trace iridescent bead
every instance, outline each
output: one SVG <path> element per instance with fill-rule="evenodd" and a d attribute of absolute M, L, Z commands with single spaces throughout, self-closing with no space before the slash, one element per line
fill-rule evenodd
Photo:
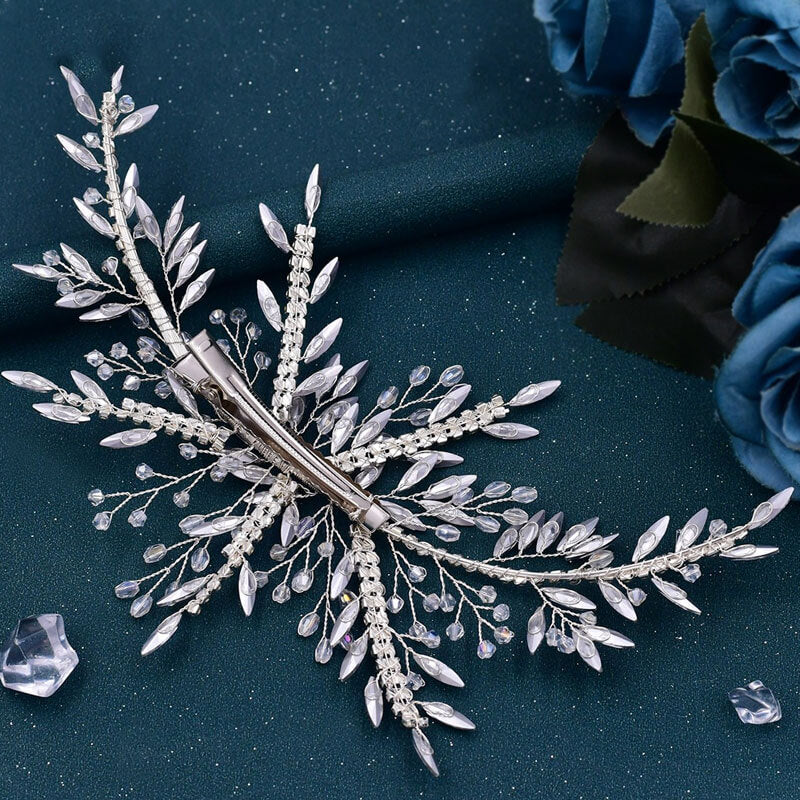
<path fill-rule="evenodd" d="M 488 659 L 492 657 L 496 651 L 496 645 L 488 640 L 481 640 L 478 645 L 477 650 L 477 654 L 480 659 Z"/>
<path fill-rule="evenodd" d="M 506 604 L 498 604 L 493 610 L 492 614 L 495 621 L 503 622 L 509 619 L 510 613 L 510 607 Z"/>
<path fill-rule="evenodd" d="M 500 644 L 508 644 L 514 636 L 514 632 L 506 626 L 500 626 L 494 630 L 494 639 Z"/>
<path fill-rule="evenodd" d="M 452 641 L 459 641 L 464 635 L 464 626 L 459 622 L 453 622 L 447 626 L 445 632 L 448 638 Z"/>

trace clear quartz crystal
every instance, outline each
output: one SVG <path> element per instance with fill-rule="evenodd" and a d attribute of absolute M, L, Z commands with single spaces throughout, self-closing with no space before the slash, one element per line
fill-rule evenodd
<path fill-rule="evenodd" d="M 782 715 L 780 704 L 771 690 L 766 687 L 759 681 L 753 681 L 746 686 L 737 688 L 729 692 L 728 696 L 736 711 L 739 718 L 743 723 L 759 725 L 779 721 Z"/>
<path fill-rule="evenodd" d="M 43 614 L 24 618 L 19 621 L 0 652 L 0 681 L 5 688 L 40 697 L 49 697 L 62 685 L 78 663 L 78 656 L 66 638 L 63 619 L 60 614 Z"/>

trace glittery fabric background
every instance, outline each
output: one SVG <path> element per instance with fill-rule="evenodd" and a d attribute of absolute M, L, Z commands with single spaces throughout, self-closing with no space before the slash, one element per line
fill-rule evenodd
<path fill-rule="evenodd" d="M 680 523 L 700 506 L 736 522 L 768 494 L 741 471 L 715 418 L 710 385 L 601 344 L 571 325 L 576 309 L 555 307 L 553 281 L 577 163 L 603 117 L 599 109 L 567 98 L 548 65 L 543 39 L 526 2 L 392 3 L 210 2 L 6 2 L 0 11 L 3 127 L 0 192 L 0 367 L 28 368 L 62 382 L 92 346 L 132 337 L 126 326 L 90 327 L 53 308 L 48 286 L 29 281 L 8 268 L 66 240 L 96 263 L 109 252 L 75 215 L 70 198 L 83 192 L 87 176 L 63 155 L 53 135 L 84 133 L 56 66 L 64 62 L 98 98 L 117 64 L 126 64 L 124 87 L 141 104 L 160 103 L 157 119 L 121 144 L 120 159 L 139 163 L 143 195 L 162 217 L 180 193 L 211 239 L 205 262 L 219 273 L 206 309 L 244 302 L 255 312 L 254 275 L 264 275 L 280 290 L 286 263 L 259 229 L 255 204 L 264 199 L 290 224 L 297 220 L 307 171 L 319 159 L 326 183 L 318 225 L 318 257 L 342 256 L 341 276 L 315 312 L 318 324 L 340 314 L 347 320 L 337 346 L 348 361 L 368 356 L 373 364 L 364 391 L 374 394 L 418 363 L 464 363 L 477 396 L 511 392 L 532 380 L 560 377 L 559 395 L 518 418 L 542 429 L 538 439 L 513 445 L 483 438 L 458 446 L 482 478 L 535 484 L 548 511 L 562 509 L 572 522 L 599 513 L 604 531 L 621 530 L 618 556 L 631 551 L 638 533 L 664 512 Z M 705 612 L 695 619 L 652 594 L 634 627 L 602 608 L 603 620 L 637 639 L 635 651 L 604 653 L 606 669 L 598 677 L 572 657 L 527 654 L 521 635 L 489 661 L 477 661 L 471 644 L 443 645 L 439 654 L 468 679 L 465 690 L 430 687 L 427 695 L 451 701 L 479 724 L 471 735 L 438 728 L 431 734 L 444 775 L 437 783 L 422 770 L 404 729 L 388 720 L 374 732 L 360 698 L 366 670 L 345 686 L 312 659 L 313 646 L 294 634 L 303 602 L 278 607 L 264 598 L 246 620 L 231 597 L 220 598 L 160 653 L 142 661 L 137 651 L 155 620 L 133 621 L 110 588 L 140 573 L 142 547 L 173 535 L 154 513 L 144 530 L 117 523 L 104 535 L 91 529 L 87 489 L 130 486 L 136 462 L 178 467 L 174 447 L 158 444 L 120 455 L 102 451 L 95 444 L 113 425 L 69 427 L 42 420 L 29 408 L 32 395 L 1 386 L 0 629 L 7 631 L 24 614 L 60 611 L 82 663 L 50 701 L 0 692 L 0 797 L 12 798 L 489 798 L 763 797 L 798 793 L 797 509 L 754 538 L 783 547 L 778 557 L 752 564 L 710 562 L 689 595 Z M 783 703 L 784 721 L 763 729 L 743 726 L 726 700 L 726 690 L 755 678 L 771 687 Z M 511 590 L 512 623 L 521 633 L 533 600 Z"/>

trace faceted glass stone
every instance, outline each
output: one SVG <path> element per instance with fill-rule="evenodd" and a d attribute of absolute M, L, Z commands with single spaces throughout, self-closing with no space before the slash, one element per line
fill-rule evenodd
<path fill-rule="evenodd" d="M 165 399 L 171 395 L 171 388 L 167 381 L 158 381 L 154 388 L 154 392 L 160 399 Z"/>
<path fill-rule="evenodd" d="M 123 389 L 127 391 L 137 391 L 141 385 L 141 381 L 139 377 L 134 375 L 128 375 L 123 382 Z"/>
<path fill-rule="evenodd" d="M 635 606 L 640 606 L 646 599 L 647 595 L 645 591 L 640 588 L 637 587 L 630 589 L 627 593 L 629 601 Z"/>
<path fill-rule="evenodd" d="M 63 278 L 58 280 L 57 285 L 56 283 L 58 293 L 63 296 L 70 293 L 74 290 L 74 286 L 71 281 L 65 278 Z"/>
<path fill-rule="evenodd" d="M 161 543 L 157 543 L 146 548 L 143 555 L 143 560 L 149 564 L 158 562 L 166 555 L 167 549 L 165 545 Z"/>
<path fill-rule="evenodd" d="M 390 408 L 397 400 L 399 396 L 399 389 L 395 386 L 391 386 L 382 391 L 377 400 L 377 405 L 383 410 Z"/>
<path fill-rule="evenodd" d="M 263 351 L 257 351 L 254 355 L 254 361 L 256 366 L 259 370 L 263 370 L 268 368 L 272 362 L 271 358 Z"/>
<path fill-rule="evenodd" d="M 298 593 L 302 593 L 308 590 L 311 586 L 313 582 L 313 573 L 308 569 L 302 569 L 293 576 L 291 583 L 291 586 L 294 591 Z"/>
<path fill-rule="evenodd" d="M 432 409 L 426 408 L 422 408 L 414 411 L 409 415 L 409 422 L 412 426 L 421 427 L 426 425 L 430 416 Z"/>
<path fill-rule="evenodd" d="M 477 650 L 477 654 L 480 659 L 488 659 L 492 657 L 496 651 L 496 645 L 488 640 L 481 640 L 478 645 Z"/>
<path fill-rule="evenodd" d="M 408 578 L 411 583 L 417 584 L 423 582 L 427 574 L 426 568 L 416 565 L 413 566 L 408 569 Z"/>
<path fill-rule="evenodd" d="M 445 613 L 449 613 L 453 611 L 456 605 L 456 599 L 450 592 L 444 592 L 439 599 L 439 609 Z"/>
<path fill-rule="evenodd" d="M 483 585 L 480 590 L 478 594 L 480 599 L 485 603 L 492 603 L 496 600 L 497 594 L 496 590 L 492 586 L 488 585 Z"/>
<path fill-rule="evenodd" d="M 269 580 L 269 572 L 261 570 L 256 570 L 254 573 L 257 589 L 262 589 L 268 584 Z"/>
<path fill-rule="evenodd" d="M 95 132 L 89 132 L 84 134 L 82 138 L 83 141 L 86 146 L 92 148 L 99 148 L 101 145 L 101 141 L 99 135 Z"/>
<path fill-rule="evenodd" d="M 509 619 L 510 613 L 510 607 L 506 604 L 498 604 L 493 610 L 492 614 L 495 621 L 503 622 Z"/>
<path fill-rule="evenodd" d="M 135 470 L 135 474 L 138 479 L 142 481 L 146 480 L 154 476 L 154 471 L 151 466 L 145 463 L 140 463 Z"/>
<path fill-rule="evenodd" d="M 195 458 L 198 453 L 197 447 L 193 444 L 189 443 L 184 443 L 179 446 L 179 450 L 180 454 L 183 458 L 187 460 L 191 460 Z"/>
<path fill-rule="evenodd" d="M 227 474 L 227 470 L 220 466 L 221 465 L 217 465 L 210 470 L 209 475 L 210 479 L 215 482 L 219 482 L 223 481 Z"/>
<path fill-rule="evenodd" d="M 195 550 L 190 557 L 190 565 L 193 571 L 198 573 L 203 571 L 208 567 L 210 560 L 210 555 L 208 550 L 204 547 Z"/>
<path fill-rule="evenodd" d="M 701 569 L 699 565 L 694 563 L 683 566 L 680 570 L 681 575 L 687 582 L 692 583 L 696 582 L 701 575 Z"/>
<path fill-rule="evenodd" d="M 190 494 L 186 491 L 180 491 L 173 494 L 173 503 L 179 508 L 183 508 L 187 507 L 190 501 Z"/>
<path fill-rule="evenodd" d="M 315 656 L 315 661 L 321 664 L 325 664 L 329 662 L 333 654 L 332 647 L 328 638 L 324 636 L 320 641 L 315 649 L 314 658 Z"/>
<path fill-rule="evenodd" d="M 430 649 L 435 649 L 439 647 L 441 643 L 441 638 L 437 632 L 433 630 L 428 630 L 421 638 L 422 643 Z"/>
<path fill-rule="evenodd" d="M 523 509 L 517 508 L 510 508 L 505 510 L 502 514 L 503 519 L 510 525 L 516 526 L 520 526 L 526 523 L 528 519 L 528 514 Z"/>
<path fill-rule="evenodd" d="M 274 544 L 270 550 L 270 556 L 273 560 L 278 562 L 282 561 L 286 558 L 287 552 L 286 548 L 279 544 Z"/>
<path fill-rule="evenodd" d="M 495 518 L 483 515 L 479 515 L 474 518 L 474 522 L 476 527 L 483 532 L 488 533 L 494 533 L 500 530 L 501 525 L 499 521 Z"/>
<path fill-rule="evenodd" d="M 94 205 L 102 202 L 103 198 L 101 194 L 95 187 L 90 187 L 85 190 L 83 197 L 84 202 L 90 205 Z"/>
<path fill-rule="evenodd" d="M 445 632 L 448 638 L 452 641 L 457 641 L 463 637 L 465 632 L 463 625 L 459 622 L 454 622 L 447 626 Z"/>
<path fill-rule="evenodd" d="M 247 314 L 244 308 L 238 307 L 233 309 L 232 309 L 229 316 L 231 321 L 236 324 L 240 324 L 247 319 Z"/>
<path fill-rule="evenodd" d="M 457 541 L 460 537 L 460 530 L 455 526 L 448 524 L 443 524 L 438 526 L 437 526 L 434 532 L 437 538 L 445 542 L 449 543 Z"/>
<path fill-rule="evenodd" d="M 259 326 L 252 322 L 249 322 L 246 328 L 246 334 L 249 339 L 254 340 L 259 339 L 262 334 L 262 330 Z"/>
<path fill-rule="evenodd" d="M 782 714 L 780 704 L 771 690 L 766 687 L 759 681 L 753 681 L 746 686 L 737 688 L 729 692 L 728 696 L 742 722 L 748 724 L 763 724 L 780 721 Z"/>
<path fill-rule="evenodd" d="M 423 609 L 427 612 L 433 612 L 439 609 L 440 605 L 440 599 L 438 595 L 434 593 L 424 596 L 422 603 Z"/>
<path fill-rule="evenodd" d="M 101 264 L 101 270 L 105 273 L 111 275 L 116 274 L 118 267 L 118 259 L 112 256 L 105 259 Z"/>
<path fill-rule="evenodd" d="M 514 636 L 514 632 L 506 626 L 501 626 L 494 630 L 494 639 L 500 644 L 508 644 Z"/>
<path fill-rule="evenodd" d="M 308 637 L 314 634 L 318 628 L 321 619 L 317 613 L 312 611 L 303 616 L 299 622 L 297 631 L 300 636 L 304 637 Z"/>
<path fill-rule="evenodd" d="M 422 365 L 414 368 L 409 375 L 409 382 L 411 386 L 418 386 L 426 382 L 430 376 L 430 367 Z"/>
<path fill-rule="evenodd" d="M 404 600 L 399 596 L 394 594 L 388 598 L 387 603 L 387 607 L 390 612 L 394 614 L 398 613 L 402 609 L 404 604 Z"/>
<path fill-rule="evenodd" d="M 129 599 L 135 597 L 139 591 L 139 584 L 135 581 L 124 581 L 115 586 L 114 592 L 116 597 L 122 599 Z"/>
<path fill-rule="evenodd" d="M 133 111 L 135 107 L 135 104 L 131 96 L 126 94 L 119 98 L 118 104 L 118 108 L 120 113 L 129 113 Z"/>
<path fill-rule="evenodd" d="M 522 503 L 527 503 L 534 502 L 538 497 L 538 492 L 534 487 L 522 486 L 513 489 L 511 496 L 514 501 Z"/>
<path fill-rule="evenodd" d="M 98 512 L 93 519 L 92 524 L 97 530 L 104 531 L 110 527 L 111 521 L 111 514 L 108 512 Z"/>
<path fill-rule="evenodd" d="M 147 515 L 144 509 L 140 508 L 131 512 L 128 518 L 128 522 L 132 527 L 139 528 L 144 526 L 147 519 Z"/>
<path fill-rule="evenodd" d="M 221 309 L 214 309 L 209 315 L 209 323 L 216 325 L 220 325 L 224 323 L 226 316 L 225 312 Z"/>
<path fill-rule="evenodd" d="M 114 375 L 114 371 L 110 364 L 104 363 L 97 368 L 96 373 L 99 378 L 104 381 L 108 380 Z"/>
<path fill-rule="evenodd" d="M 441 374 L 439 380 L 440 384 L 446 387 L 450 387 L 459 383 L 462 379 L 464 375 L 464 368 L 460 365 L 452 365 L 444 370 Z"/>
<path fill-rule="evenodd" d="M 133 325 L 139 329 L 146 329 L 149 325 L 149 318 L 147 314 L 139 308 L 134 307 L 128 310 L 128 315 Z"/>
<path fill-rule="evenodd" d="M 128 352 L 128 348 L 124 343 L 120 342 L 115 342 L 111 347 L 109 352 L 112 358 L 117 359 L 121 359 L 127 356 Z"/>
<path fill-rule="evenodd" d="M 421 623 L 422 622 L 415 622 L 409 627 L 408 632 L 409 636 L 416 638 L 420 638 L 424 636 L 427 632 L 426 626 Z"/>
<path fill-rule="evenodd" d="M 413 691 L 417 691 L 425 686 L 425 682 L 421 675 L 413 671 L 408 671 L 406 678 L 406 686 Z"/>
<path fill-rule="evenodd" d="M 54 266 L 60 263 L 60 258 L 59 253 L 55 250 L 48 250 L 43 253 L 43 263 L 48 266 Z"/>
<path fill-rule="evenodd" d="M 708 528 L 710 536 L 714 537 L 724 535 L 727 531 L 728 526 L 723 520 L 719 519 L 713 519 L 709 524 L 709 528 Z"/>
<path fill-rule="evenodd" d="M 130 615 L 135 618 L 140 618 L 146 615 L 151 610 L 153 603 L 152 595 L 146 594 L 133 600 L 130 607 Z"/>
<path fill-rule="evenodd" d="M 92 489 L 87 496 L 89 500 L 92 505 L 97 506 L 103 503 L 105 499 L 104 493 L 98 489 Z"/>
<path fill-rule="evenodd" d="M 0 652 L 0 681 L 4 687 L 40 697 L 49 697 L 62 685 L 78 663 L 78 656 L 67 640 L 62 616 L 58 614 L 43 614 L 24 618 L 19 621 Z"/>
<path fill-rule="evenodd" d="M 494 481 L 486 486 L 484 490 L 484 495 L 490 498 L 498 498 L 503 496 L 511 490 L 511 485 L 505 482 L 499 481 Z"/>
<path fill-rule="evenodd" d="M 334 553 L 335 547 L 333 543 L 328 541 L 320 543 L 317 547 L 317 551 L 318 555 L 324 558 L 329 558 Z"/>
<path fill-rule="evenodd" d="M 282 583 L 275 587 L 272 593 L 272 600 L 277 603 L 281 604 L 287 602 L 291 596 L 291 591 L 288 585 Z"/>
<path fill-rule="evenodd" d="M 101 352 L 97 350 L 93 350 L 86 354 L 85 358 L 88 364 L 93 367 L 98 367 L 105 361 L 105 356 Z"/>

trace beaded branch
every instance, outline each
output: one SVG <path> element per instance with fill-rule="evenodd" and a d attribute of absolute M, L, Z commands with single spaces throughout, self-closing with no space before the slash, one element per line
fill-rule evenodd
<path fill-rule="evenodd" d="M 172 638 L 185 616 L 197 616 L 228 579 L 235 578 L 241 608 L 249 616 L 260 593 L 283 605 L 294 595 L 308 601 L 296 627 L 300 637 L 315 637 L 314 659 L 322 665 L 337 657 L 341 681 L 353 676 L 370 654 L 364 697 L 370 721 L 379 726 L 385 703 L 411 733 L 416 753 L 435 776 L 439 772 L 426 731 L 432 721 L 467 730 L 475 724 L 444 701 L 416 698 L 427 677 L 450 686 L 464 685 L 458 673 L 430 653 L 443 641 L 423 620 L 435 611 L 447 616 L 446 637 L 454 643 L 475 630 L 478 658 L 487 659 L 514 638 L 509 611 L 491 582 L 525 585 L 531 592 L 533 611 L 523 630 L 531 654 L 544 642 L 564 654 L 575 653 L 593 669 L 601 671 L 600 647 L 632 648 L 630 637 L 598 623 L 596 602 L 564 584 L 591 586 L 614 612 L 633 622 L 646 596 L 643 579 L 679 608 L 700 613 L 673 575 L 691 583 L 700 576 L 699 560 L 713 555 L 746 561 L 775 553 L 777 548 L 742 541 L 751 531 L 771 521 L 789 501 L 791 488 L 760 504 L 746 524 L 730 528 L 722 520 L 707 521 L 705 508 L 676 530 L 674 547 L 660 556 L 653 553 L 671 526 L 665 515 L 640 536 L 629 562 L 616 566 L 611 546 L 618 535 L 600 533 L 596 516 L 568 527 L 562 516 L 536 509 L 537 489 L 495 481 L 477 490 L 477 475 L 451 471 L 434 481 L 434 471 L 457 468 L 464 460 L 444 448 L 475 431 L 512 442 L 535 437 L 535 427 L 505 420 L 511 411 L 544 400 L 560 386 L 557 380 L 529 384 L 506 401 L 499 395 L 467 409 L 470 387 L 459 364 L 445 368 L 435 381 L 427 365 L 412 369 L 405 388 L 387 387 L 364 414 L 355 393 L 368 367 L 367 360 L 345 367 L 339 355 L 329 356 L 343 321 L 331 321 L 305 343 L 307 311 L 325 295 L 338 270 L 338 258 L 327 263 L 312 279 L 315 221 L 321 198 L 319 168 L 312 170 L 305 193 L 306 223 L 297 225 L 293 242 L 268 206 L 260 205 L 260 218 L 271 241 L 291 259 L 284 311 L 265 282 L 257 281 L 258 313 L 280 337 L 269 404 L 259 401 L 274 363 L 258 343 L 264 334 L 243 308 L 209 313 L 215 334 L 188 335 L 181 315 L 205 296 L 215 270 L 198 270 L 207 242 L 198 240 L 199 223 L 184 227 L 182 196 L 171 209 L 162 228 L 140 193 L 138 168 L 132 163 L 120 183 L 116 143 L 154 118 L 157 105 L 136 109 L 129 95 L 121 95 L 121 66 L 98 110 L 73 72 L 62 68 L 75 108 L 94 128 L 79 142 L 59 134 L 58 141 L 72 160 L 104 178 L 105 190 L 92 187 L 73 200 L 81 217 L 119 250 L 96 269 L 68 244 L 44 253 L 42 264 L 13 266 L 36 279 L 57 283 L 59 307 L 78 309 L 82 321 L 103 322 L 126 316 L 140 332 L 133 345 L 120 341 L 85 356 L 100 382 L 117 381 L 128 395 L 115 404 L 94 378 L 72 370 L 73 391 L 27 370 L 2 373 L 12 384 L 50 396 L 32 407 L 51 420 L 78 425 L 94 418 L 118 420 L 124 427 L 99 443 L 107 449 L 142 447 L 161 433 L 177 437 L 179 453 L 191 467 L 183 474 L 170 476 L 142 462 L 134 471 L 143 488 L 114 492 L 92 489 L 87 498 L 98 508 L 93 527 L 104 532 L 122 515 L 132 527 L 144 527 L 156 500 L 170 494 L 176 507 L 202 506 L 204 481 L 223 482 L 232 488 L 224 508 L 195 511 L 180 521 L 175 542 L 148 545 L 142 557 L 152 572 L 116 585 L 116 596 L 131 601 L 130 615 L 141 619 L 155 607 L 172 609 L 145 641 L 141 654 L 151 653 Z M 452 550 L 466 532 L 490 538 L 490 556 L 479 561 Z M 384 466 L 395 461 L 408 464 L 398 483 L 376 493 Z M 132 398 L 148 383 L 160 401 L 175 401 L 174 410 Z M 139 250 L 154 247 L 158 289 L 143 264 Z M 545 559 L 558 559 L 563 566 L 544 570 Z M 324 365 L 301 378 L 301 370 L 313 363 Z"/>

